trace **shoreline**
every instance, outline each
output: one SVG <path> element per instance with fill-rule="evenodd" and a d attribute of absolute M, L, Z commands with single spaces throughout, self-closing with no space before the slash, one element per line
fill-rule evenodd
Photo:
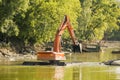
<path fill-rule="evenodd" d="M 25 53 L 20 54 L 16 53 L 16 52 L 9 48 L 0 48 L 0 63 L 3 62 L 17 61 L 28 61 L 26 60 L 30 61 L 33 60 L 37 60 L 37 57 L 36 52 L 32 53 L 27 53 L 23 54 Z M 103 42 L 101 47 L 104 49 L 111 48 L 116 49 L 120 49 L 120 41 L 107 41 Z"/>

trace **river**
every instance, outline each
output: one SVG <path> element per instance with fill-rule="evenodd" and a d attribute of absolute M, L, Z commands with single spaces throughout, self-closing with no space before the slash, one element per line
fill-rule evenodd
<path fill-rule="evenodd" d="M 72 64 L 72 62 L 78 62 L 82 63 L 78 65 L 58 66 L 30 66 L 16 65 L 1 65 L 0 68 L 0 80 L 120 80 L 120 67 L 118 66 L 111 66 L 102 64 L 103 61 L 105 61 L 113 59 L 118 59 L 120 58 L 120 54 L 112 54 L 111 51 L 113 49 L 109 49 L 102 52 L 98 52 L 100 53 L 95 52 L 87 53 L 77 54 L 79 53 L 73 54 L 66 54 L 67 60 L 66 62 L 68 62 Z"/>

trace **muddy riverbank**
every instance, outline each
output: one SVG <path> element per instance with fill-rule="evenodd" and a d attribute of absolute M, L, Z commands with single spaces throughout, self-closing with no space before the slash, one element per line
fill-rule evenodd
<path fill-rule="evenodd" d="M 15 51 L 10 48 L 2 48 L 1 46 L 0 51 L 0 62 L 7 61 L 27 61 L 28 59 L 28 61 L 32 60 L 36 60 L 37 59 L 36 54 L 36 52 L 28 53 L 20 53 L 20 54 L 15 52 Z M 120 41 L 105 41 L 107 42 L 103 42 L 101 46 L 102 46 L 103 49 L 111 48 L 120 49 Z"/>

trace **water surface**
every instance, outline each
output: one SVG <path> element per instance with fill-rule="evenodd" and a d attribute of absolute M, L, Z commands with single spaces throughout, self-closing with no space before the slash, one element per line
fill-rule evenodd
<path fill-rule="evenodd" d="M 101 62 L 113 59 L 118 59 L 120 58 L 120 54 L 113 54 L 111 53 L 111 49 L 108 50 L 107 49 L 104 53 L 102 52 L 96 53 L 92 53 L 74 54 L 67 54 L 67 61 L 65 62 L 81 62 L 81 64 L 76 66 L 71 66 L 73 65 L 67 66 L 31 66 L 13 65 L 1 65 L 0 68 L 0 80 L 120 80 L 120 67 L 118 66 L 109 66 L 101 64 Z"/>

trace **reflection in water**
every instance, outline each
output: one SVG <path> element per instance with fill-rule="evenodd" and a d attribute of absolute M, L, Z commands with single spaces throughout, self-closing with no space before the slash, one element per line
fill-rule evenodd
<path fill-rule="evenodd" d="M 62 66 L 53 66 L 55 67 L 50 66 L 45 68 L 44 67 L 40 68 L 38 68 L 38 70 L 36 72 L 37 78 L 40 80 L 64 80 L 64 67 Z"/>
<path fill-rule="evenodd" d="M 64 67 L 60 66 L 53 67 L 51 66 L 25 66 L 27 67 L 23 66 L 5 66 L 1 67 L 0 65 L 0 80 L 120 80 L 120 67 L 104 66 L 98 65 L 100 66 L 96 65 L 98 66 L 86 64 L 85 65 L 75 66 Z"/>
<path fill-rule="evenodd" d="M 82 76 L 81 73 L 82 75 L 80 68 L 81 67 L 73 67 L 73 80 L 82 80 Z"/>
<path fill-rule="evenodd" d="M 55 70 L 54 77 L 53 76 L 54 80 L 64 80 L 64 67 L 57 66 L 56 68 L 55 66 Z"/>
<path fill-rule="evenodd" d="M 116 79 L 116 80 L 120 80 L 120 67 L 118 67 L 115 69 Z"/>

